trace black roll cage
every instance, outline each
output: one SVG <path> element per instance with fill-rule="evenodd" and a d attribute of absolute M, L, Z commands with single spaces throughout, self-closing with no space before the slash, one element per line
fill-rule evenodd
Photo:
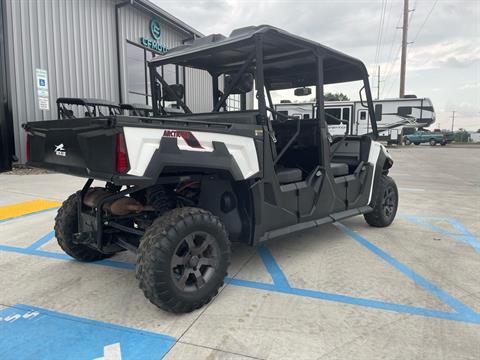
<path fill-rule="evenodd" d="M 211 48 L 200 48 L 197 52 L 193 51 L 186 55 L 180 54 L 183 62 L 194 59 L 197 54 L 204 54 L 209 51 L 212 55 L 219 50 L 235 50 L 236 46 L 243 45 L 253 40 L 254 50 L 250 52 L 244 61 L 236 63 L 233 79 L 221 96 L 219 96 L 218 77 L 227 71 L 227 67 L 206 69 L 211 76 L 212 80 L 213 113 L 219 112 L 222 106 L 225 112 L 225 102 L 244 74 L 248 72 L 255 74 L 256 99 L 258 100 L 258 124 L 267 126 L 274 138 L 272 127 L 267 115 L 267 111 L 271 111 L 274 121 L 279 117 L 275 112 L 270 92 L 272 88 L 269 81 L 265 79 L 264 64 L 275 61 L 296 59 L 306 54 L 314 55 L 316 63 L 316 69 L 315 84 L 304 84 L 304 86 L 316 86 L 316 102 L 315 106 L 317 111 L 316 117 L 318 121 L 325 123 L 324 96 L 324 63 L 327 56 L 331 59 L 338 55 L 338 60 L 357 68 L 361 76 L 358 80 L 363 80 L 363 88 L 365 92 L 367 105 L 371 121 L 373 139 L 378 138 L 376 119 L 367 71 L 362 62 L 315 43 L 306 41 L 301 50 L 280 52 L 279 54 L 270 55 L 268 59 L 264 56 L 264 39 L 265 31 L 257 31 L 250 37 L 237 42 L 228 42 L 224 45 Z M 158 66 L 170 63 L 182 66 L 181 62 L 176 63 L 176 55 L 173 54 L 165 60 L 160 57 L 152 59 L 149 63 L 153 109 L 154 116 L 169 116 L 162 105 L 160 90 L 160 85 L 176 99 L 177 105 L 182 108 L 185 113 L 192 114 L 191 110 L 157 71 Z M 299 37 L 283 32 L 278 35 L 281 39 L 297 46 Z M 340 82 L 356 81 L 355 80 L 335 81 Z M 288 67 L 283 70 L 288 73 Z M 267 29 L 276 29 L 267 26 Z"/>

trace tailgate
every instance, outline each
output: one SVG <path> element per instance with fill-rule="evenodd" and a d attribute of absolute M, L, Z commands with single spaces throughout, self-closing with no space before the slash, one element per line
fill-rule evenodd
<path fill-rule="evenodd" d="M 119 131 L 115 127 L 113 118 L 84 118 L 82 119 L 56 120 L 51 121 L 31 122 L 24 125 L 27 135 L 27 165 L 79 176 L 90 177 L 107 180 L 115 173 L 115 153 L 116 135 Z"/>

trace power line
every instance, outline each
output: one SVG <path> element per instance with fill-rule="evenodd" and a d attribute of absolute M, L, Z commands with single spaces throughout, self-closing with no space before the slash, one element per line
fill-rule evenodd
<path fill-rule="evenodd" d="M 382 41 L 384 24 L 385 22 L 385 14 L 388 0 L 382 0 L 382 5 L 380 13 L 380 19 L 379 28 L 377 36 L 377 42 L 375 54 L 374 65 L 378 65 L 378 60 Z"/>
<path fill-rule="evenodd" d="M 431 8 L 421 25 L 415 36 L 414 35 L 413 43 L 415 43 L 422 30 L 429 18 L 438 2 L 438 0 L 435 0 Z"/>

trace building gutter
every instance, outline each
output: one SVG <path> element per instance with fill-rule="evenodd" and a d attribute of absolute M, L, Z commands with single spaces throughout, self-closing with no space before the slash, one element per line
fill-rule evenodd
<path fill-rule="evenodd" d="M 132 5 L 134 0 L 128 0 L 115 5 L 115 21 L 116 41 L 117 65 L 118 87 L 119 104 L 123 103 L 122 82 L 121 72 L 122 72 L 121 68 L 120 47 L 121 46 L 120 41 L 120 37 L 119 30 L 120 32 L 119 19 L 119 9 L 127 5 Z"/>

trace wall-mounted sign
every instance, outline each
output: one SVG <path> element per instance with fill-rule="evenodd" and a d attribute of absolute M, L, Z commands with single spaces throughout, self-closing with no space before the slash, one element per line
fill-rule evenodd
<path fill-rule="evenodd" d="M 48 77 L 47 70 L 41 69 L 36 69 L 36 82 L 37 94 L 38 102 L 40 110 L 47 111 L 49 110 L 49 98 L 48 81 Z"/>
<path fill-rule="evenodd" d="M 150 34 L 152 38 L 146 37 L 140 37 L 140 43 L 141 45 L 154 51 L 162 54 L 167 52 L 168 48 L 163 44 L 159 42 L 161 35 L 161 30 L 160 23 L 157 18 L 152 18 L 150 22 Z"/>
<path fill-rule="evenodd" d="M 159 40 L 160 39 L 161 31 L 160 25 L 157 19 L 153 18 L 152 18 L 150 22 L 150 31 L 152 36 L 155 40 Z"/>

